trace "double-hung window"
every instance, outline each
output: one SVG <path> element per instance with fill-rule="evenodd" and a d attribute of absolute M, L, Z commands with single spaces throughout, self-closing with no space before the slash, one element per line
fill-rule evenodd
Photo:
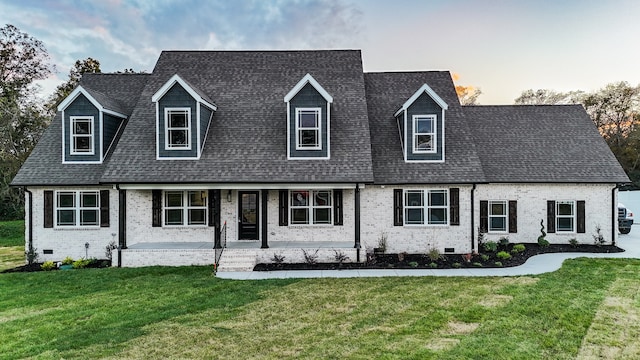
<path fill-rule="evenodd" d="M 436 115 L 413 115 L 413 153 L 431 153 L 436 151 Z"/>
<path fill-rule="evenodd" d="M 296 135 L 296 150 L 321 150 L 321 108 L 296 108 L 296 121 L 295 125 Z"/>
<path fill-rule="evenodd" d="M 574 232 L 576 228 L 576 220 L 575 201 L 567 201 L 556 201 L 556 232 Z"/>
<path fill-rule="evenodd" d="M 166 191 L 164 198 L 164 213 L 165 225 L 173 226 L 194 225 L 206 225 L 207 213 L 207 191 Z"/>
<path fill-rule="evenodd" d="M 60 191 L 56 193 L 56 208 L 55 212 L 56 216 L 56 226 L 61 227 L 69 227 L 100 226 L 100 221 L 99 217 L 100 211 L 99 191 Z"/>
<path fill-rule="evenodd" d="M 291 224 L 332 224 L 332 215 L 333 211 L 332 200 L 332 190 L 295 190 L 290 192 Z"/>
<path fill-rule="evenodd" d="M 425 224 L 432 225 L 447 225 L 449 208 L 448 199 L 448 190 L 406 190 L 404 199 L 405 225 L 421 225 Z"/>
<path fill-rule="evenodd" d="M 70 116 L 70 120 L 71 132 L 70 130 L 71 140 L 70 138 L 71 146 L 71 155 L 94 155 L 93 117 Z"/>
<path fill-rule="evenodd" d="M 166 150 L 191 150 L 191 108 L 165 108 L 165 124 L 166 128 L 165 135 Z"/>
<path fill-rule="evenodd" d="M 489 201 L 489 228 L 489 232 L 507 232 L 507 201 Z"/>

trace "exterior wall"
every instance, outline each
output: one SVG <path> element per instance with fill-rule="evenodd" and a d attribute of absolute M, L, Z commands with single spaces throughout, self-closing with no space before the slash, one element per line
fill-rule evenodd
<path fill-rule="evenodd" d="M 203 265 L 212 265 L 214 262 L 215 254 L 213 249 L 174 249 L 168 250 L 130 249 L 122 250 L 121 267 L 166 266 L 180 266 Z M 117 251 L 114 251 L 113 261 L 114 267 L 118 262 L 118 258 Z"/>
<path fill-rule="evenodd" d="M 312 85 L 308 83 L 291 99 L 289 110 L 289 140 L 290 142 L 289 157 L 315 157 L 326 158 L 328 155 L 328 145 L 330 140 L 328 137 L 328 122 L 331 120 L 327 118 L 327 101 Z M 296 133 L 295 129 L 296 115 L 296 108 L 309 108 L 312 107 L 317 107 L 321 108 L 321 138 L 322 150 L 296 150 Z"/>
<path fill-rule="evenodd" d="M 486 233 L 486 239 L 496 241 L 506 235 L 512 243 L 535 243 L 540 235 L 540 220 L 544 220 L 545 233 L 548 229 L 547 220 L 547 200 L 585 200 L 585 218 L 586 232 L 582 234 L 561 232 L 548 233 L 546 238 L 550 243 L 561 244 L 567 244 L 570 239 L 575 238 L 581 243 L 594 244 L 592 235 L 596 233 L 595 227 L 600 225 L 602 234 L 609 245 L 612 240 L 612 227 L 617 227 L 617 218 L 612 221 L 612 190 L 615 184 L 489 184 L 477 186 L 475 197 L 475 211 L 474 218 L 476 222 L 475 229 L 479 228 L 480 206 L 480 200 L 517 200 L 517 233 Z"/>
<path fill-rule="evenodd" d="M 102 140 L 100 111 L 83 95 L 81 93 L 64 111 L 63 125 L 64 129 L 64 152 L 66 161 L 89 161 L 96 162 L 101 160 L 100 144 Z M 70 155 L 71 145 L 71 129 L 70 125 L 72 116 L 93 116 L 93 139 L 94 155 Z"/>
<path fill-rule="evenodd" d="M 158 112 L 159 125 L 158 130 L 158 145 L 160 157 L 197 157 L 197 146 L 198 142 L 197 131 L 198 121 L 196 108 L 197 103 L 186 90 L 176 83 L 167 92 L 159 101 Z M 191 109 L 191 117 L 190 132 L 191 150 L 165 150 L 165 131 L 167 119 L 165 119 L 165 107 L 182 107 Z"/>
<path fill-rule="evenodd" d="M 454 248 L 454 253 L 466 253 L 471 252 L 471 186 L 465 185 L 460 186 L 456 185 L 449 186 L 433 185 L 389 186 L 371 185 L 361 190 L 361 237 L 362 247 L 370 250 L 377 247 L 378 241 L 382 234 L 387 234 L 387 252 L 392 253 L 406 252 L 411 253 L 425 253 L 432 247 L 438 249 L 441 253 L 445 253 L 445 248 Z M 415 226 L 394 226 L 394 200 L 393 189 L 424 190 L 450 189 L 459 187 L 460 225 L 452 226 L 433 225 Z"/>
<path fill-rule="evenodd" d="M 44 188 L 40 187 L 28 188 L 33 194 L 33 245 L 39 256 L 37 261 L 60 261 L 69 256 L 76 260 L 85 257 L 102 259 L 106 258 L 105 249 L 109 242 L 118 240 L 118 191 L 107 187 L 86 187 L 66 187 Z M 44 190 L 106 190 L 110 190 L 110 220 L 109 227 L 91 228 L 44 228 Z M 25 223 L 25 248 L 28 248 L 28 234 L 29 224 Z M 53 254 L 45 255 L 42 250 L 53 250 Z M 89 243 L 89 248 L 85 250 L 85 243 Z"/>
<path fill-rule="evenodd" d="M 406 125 L 404 128 L 406 132 L 406 144 L 405 148 L 407 160 L 443 160 L 444 144 L 444 138 L 443 134 L 444 130 L 442 115 L 442 108 L 427 94 L 423 92 L 412 105 L 408 107 L 406 115 Z M 424 154 L 413 154 L 413 115 L 436 115 L 436 153 Z"/>
<path fill-rule="evenodd" d="M 208 226 L 174 226 L 152 227 L 152 190 L 127 190 L 127 217 L 126 221 L 127 231 L 127 245 L 138 243 L 161 242 L 214 242 L 215 228 Z M 192 190 L 200 190 L 196 188 Z"/>

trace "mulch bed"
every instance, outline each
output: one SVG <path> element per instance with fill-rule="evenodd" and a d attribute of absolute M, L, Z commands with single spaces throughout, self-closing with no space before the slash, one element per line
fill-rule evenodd
<path fill-rule="evenodd" d="M 29 272 L 45 271 L 41 267 L 42 263 L 34 263 L 30 265 L 28 264 L 21 266 L 5 270 L 0 272 L 1 273 Z M 110 260 L 96 260 L 96 261 L 88 264 L 85 268 L 100 268 L 109 267 L 111 262 Z M 49 271 L 61 271 L 57 267 Z"/>
<path fill-rule="evenodd" d="M 511 253 L 514 243 L 501 248 L 496 252 L 474 254 L 469 258 L 459 254 L 441 254 L 439 259 L 433 260 L 426 254 L 371 254 L 367 256 L 366 262 L 360 263 L 320 263 L 312 264 L 306 263 L 258 264 L 254 267 L 254 271 L 299 270 L 324 270 L 347 269 L 440 269 L 480 267 L 488 268 L 511 267 L 524 264 L 529 257 L 540 254 L 573 252 L 584 253 L 617 253 L 625 251 L 617 246 L 609 245 L 600 246 L 581 244 L 575 246 L 560 244 L 552 244 L 546 247 L 542 247 L 536 243 L 525 243 L 525 251 L 518 253 Z M 509 252 L 511 259 L 500 259 L 495 255 L 502 250 Z"/>

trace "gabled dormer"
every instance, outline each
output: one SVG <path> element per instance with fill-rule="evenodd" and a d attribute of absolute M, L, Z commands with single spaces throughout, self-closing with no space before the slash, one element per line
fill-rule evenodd
<path fill-rule="evenodd" d="M 330 106 L 333 101 L 332 96 L 308 73 L 285 95 L 284 101 L 287 105 L 287 159 L 330 159 Z"/>
<path fill-rule="evenodd" d="M 127 118 L 126 112 L 120 103 L 99 92 L 78 86 L 70 95 L 61 102 L 58 108 L 62 116 L 62 163 L 102 163 L 110 147 L 114 141 L 119 129 Z"/>
<path fill-rule="evenodd" d="M 156 151 L 157 159 L 178 159 L 191 160 L 200 158 L 208 130 L 214 113 L 217 109 L 216 105 L 203 93 L 176 74 L 172 77 L 151 97 L 156 106 Z"/>
<path fill-rule="evenodd" d="M 405 162 L 444 162 L 445 158 L 445 112 L 449 106 L 425 83 L 421 88 L 416 91 L 402 106 L 394 115 L 398 125 Z"/>

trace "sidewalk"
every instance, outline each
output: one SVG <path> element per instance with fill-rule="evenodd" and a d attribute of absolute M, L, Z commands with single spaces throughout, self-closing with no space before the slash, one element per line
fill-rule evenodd
<path fill-rule="evenodd" d="M 500 268 L 476 268 L 454 269 L 375 269 L 349 270 L 303 270 L 281 271 L 221 272 L 217 273 L 216 276 L 223 279 L 250 280 L 297 278 L 339 278 L 372 277 L 425 276 L 510 276 L 535 275 L 555 271 L 560 268 L 565 259 L 585 257 L 596 258 L 640 258 L 640 227 L 636 227 L 629 235 L 620 235 L 617 246 L 623 248 L 626 252 L 608 254 L 604 253 L 558 253 L 537 255 L 529 258 L 525 264 L 516 267 Z"/>

